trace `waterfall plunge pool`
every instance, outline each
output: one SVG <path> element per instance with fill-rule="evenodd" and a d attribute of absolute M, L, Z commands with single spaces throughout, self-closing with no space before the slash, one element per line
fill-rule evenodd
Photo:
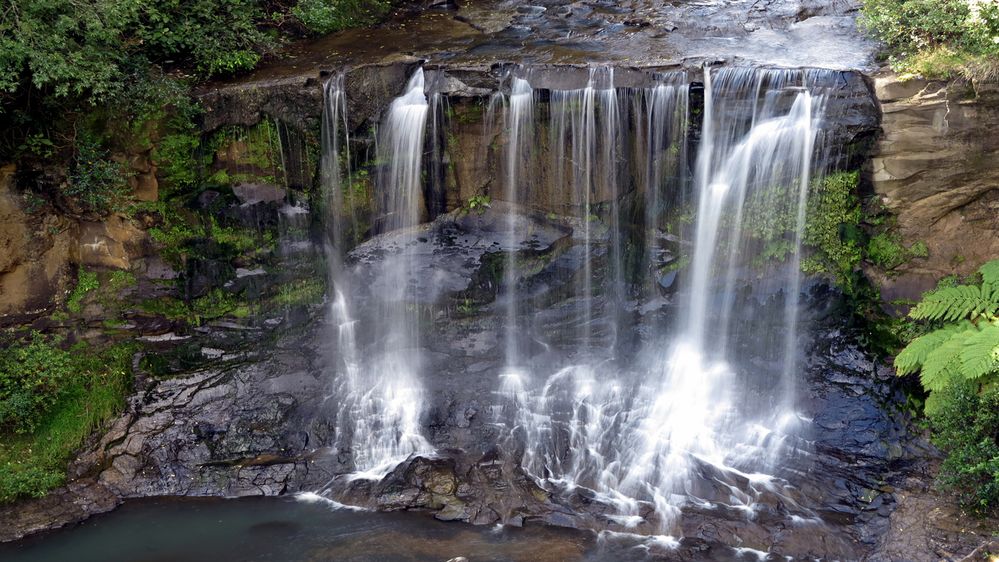
<path fill-rule="evenodd" d="M 610 532 L 595 533 L 528 522 L 524 527 L 473 525 L 435 520 L 429 513 L 403 512 L 392 513 L 357 510 L 306 494 L 305 500 L 294 497 L 253 497 L 234 499 L 165 497 L 129 500 L 112 512 L 88 519 L 76 525 L 0 545 L 0 560 L 7 562 L 189 562 L 268 561 L 446 562 L 455 559 L 465 562 L 619 562 L 652 560 L 735 561 L 784 560 L 778 555 L 702 541 L 678 541 L 666 536 L 644 536 Z"/>
<path fill-rule="evenodd" d="M 152 562 L 179 561 L 190 562 L 249 561 L 443 561 L 462 556 L 471 561 L 515 561 L 604 560 L 621 559 L 614 553 L 597 554 L 597 538 L 590 533 L 536 525 L 520 528 L 470 525 L 437 521 L 425 513 L 379 513 L 336 507 L 324 501 L 305 501 L 289 498 L 246 498 L 225 500 L 204 498 L 160 498 L 128 501 L 113 512 L 88 519 L 78 525 L 0 546 L 0 560 L 7 562 Z"/>

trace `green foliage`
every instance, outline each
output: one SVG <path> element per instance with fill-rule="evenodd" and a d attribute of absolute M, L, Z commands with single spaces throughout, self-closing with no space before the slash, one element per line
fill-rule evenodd
<path fill-rule="evenodd" d="M 7 503 L 22 497 L 41 497 L 50 489 L 64 483 L 66 463 L 74 451 L 96 430 L 122 410 L 131 380 L 131 359 L 135 349 L 129 344 L 118 344 L 102 350 L 89 349 L 84 346 L 76 346 L 69 352 L 61 352 L 67 366 L 60 384 L 58 397 L 39 419 L 31 431 L 26 433 L 0 434 L 0 503 Z M 53 351 L 49 349 L 42 354 L 51 365 Z"/>
<path fill-rule="evenodd" d="M 921 74 L 925 76 L 944 78 L 957 74 L 970 78 L 997 79 L 999 75 L 999 3 L 981 1 L 975 9 L 967 0 L 865 0 L 862 13 L 865 26 L 887 46 L 890 61 L 897 71 Z"/>
<path fill-rule="evenodd" d="M 164 182 L 166 187 L 178 191 L 193 187 L 197 180 L 200 167 L 195 159 L 196 152 L 200 145 L 200 135 L 190 131 L 183 131 L 169 134 L 160 139 L 155 148 L 153 158 L 158 167 L 158 171 Z"/>
<path fill-rule="evenodd" d="M 99 288 L 100 284 L 96 273 L 85 269 L 81 267 L 78 273 L 78 278 L 77 285 L 71 293 L 67 300 L 66 306 L 69 311 L 75 314 L 80 314 L 82 307 L 82 302 L 88 293 Z"/>
<path fill-rule="evenodd" d="M 894 269 L 914 258 L 924 258 L 928 256 L 928 249 L 924 243 L 920 241 L 915 242 L 908 249 L 903 246 L 897 234 L 892 232 L 882 232 L 871 237 L 866 250 L 868 260 L 875 265 L 887 271 Z"/>
<path fill-rule="evenodd" d="M 190 313 L 187 304 L 181 300 L 169 297 L 164 297 L 160 298 L 145 300 L 139 304 L 139 308 L 147 313 L 163 317 L 169 320 L 188 320 Z"/>
<path fill-rule="evenodd" d="M 906 261 L 907 255 L 905 249 L 896 241 L 895 237 L 883 233 L 873 236 L 870 240 L 868 247 L 868 257 L 874 264 L 885 269 L 892 269 L 899 266 Z"/>
<path fill-rule="evenodd" d="M 901 376 L 921 369 L 925 387 L 930 390 L 939 390 L 949 382 L 943 377 L 956 377 L 968 380 L 977 380 L 993 373 L 999 365 L 999 329 L 997 325 L 999 310 L 999 260 L 984 264 L 979 271 L 982 277 L 982 284 L 956 285 L 944 285 L 924 295 L 922 299 L 910 312 L 910 317 L 920 321 L 943 322 L 948 324 L 912 341 L 895 359 L 895 366 Z"/>
<path fill-rule="evenodd" d="M 119 270 L 115 270 L 110 273 L 108 277 L 108 288 L 112 295 L 115 295 L 123 289 L 135 285 L 137 280 L 134 274 L 129 271 Z"/>
<path fill-rule="evenodd" d="M 59 348 L 59 341 L 47 339 L 35 331 L 27 340 L 21 341 L 16 340 L 4 342 L 4 349 L 0 350 L 0 431 L 30 432 L 34 430 L 43 416 L 58 400 L 65 380 L 72 375 L 72 364 L 70 354 Z"/>
<path fill-rule="evenodd" d="M 981 393 L 970 385 L 955 385 L 947 389 L 934 394 L 936 404 L 930 417 L 933 442 L 948 454 L 941 467 L 939 480 L 945 489 L 956 494 L 962 505 L 972 513 L 981 516 L 996 515 L 999 510 L 999 388 L 991 388 Z"/>
<path fill-rule="evenodd" d="M 805 273 L 819 273 L 831 276 L 848 295 L 857 291 L 856 271 L 863 257 L 862 233 L 859 228 L 861 209 L 856 193 L 859 171 L 835 173 L 827 176 L 813 187 L 814 196 L 810 198 L 804 235 L 804 244 L 812 248 L 815 252 L 801 263 Z"/>
<path fill-rule="evenodd" d="M 55 151 L 56 147 L 55 143 L 42 133 L 34 133 L 28 135 L 23 142 L 18 148 L 18 152 L 26 152 L 43 159 L 52 157 Z"/>
<path fill-rule="evenodd" d="M 469 198 L 467 209 L 481 215 L 491 206 L 491 197 L 487 195 L 476 195 Z"/>
<path fill-rule="evenodd" d="M 894 363 L 898 374 L 903 375 L 919 372 L 921 384 L 929 394 L 925 409 L 934 430 L 934 440 L 948 455 L 942 470 L 941 480 L 947 487 L 956 491 L 967 507 L 981 515 L 999 509 L 999 315 L 999 259 L 983 265 L 979 270 L 981 282 L 976 284 L 943 283 L 935 290 L 927 293 L 909 314 L 913 319 L 936 326 L 931 331 L 912 340 L 897 356 Z"/>
<path fill-rule="evenodd" d="M 910 316 L 918 320 L 940 320 L 953 322 L 967 317 L 974 320 L 981 316 L 988 318 L 994 318 L 999 310 L 999 285 L 987 282 L 981 285 L 959 285 L 951 287 L 945 287 L 932 291 L 925 295 L 919 304 L 911 311 Z"/>
<path fill-rule="evenodd" d="M 200 325 L 206 321 L 224 317 L 245 318 L 249 316 L 255 311 L 255 307 L 239 299 L 236 295 L 218 287 L 204 296 L 193 300 L 188 303 L 178 299 L 168 297 L 146 300 L 139 304 L 139 308 L 148 313 L 157 315 L 172 320 L 184 321 L 192 325 Z"/>
<path fill-rule="evenodd" d="M 12 3 L 0 15 L 0 92 L 14 92 L 27 80 L 37 89 L 51 92 L 58 97 L 76 96 L 101 101 L 125 91 L 133 68 L 152 63 L 169 64 L 177 60 L 191 60 L 195 70 L 206 76 L 252 68 L 260 58 L 259 52 L 270 47 L 270 40 L 255 24 L 264 16 L 258 0 L 194 0 L 182 2 L 178 0 L 87 0 L 32 0 Z"/>
<path fill-rule="evenodd" d="M 276 243 L 274 233 L 270 230 L 261 232 L 252 229 L 229 226 L 220 226 L 215 217 L 209 217 L 209 236 L 219 244 L 227 245 L 232 253 L 243 254 L 259 251 L 268 251 L 273 249 Z"/>
<path fill-rule="evenodd" d="M 280 285 L 278 293 L 273 299 L 276 304 L 283 306 L 306 305 L 320 303 L 325 295 L 326 287 L 324 282 L 319 278 L 312 278 L 298 280 L 294 282 Z"/>
<path fill-rule="evenodd" d="M 206 235 L 198 216 L 184 209 L 181 201 L 174 199 L 143 204 L 136 207 L 136 211 L 142 211 L 154 214 L 159 219 L 159 224 L 147 231 L 151 238 L 158 246 L 158 252 L 165 261 L 175 268 L 181 269 L 188 258 L 192 256 L 192 243 L 199 239 L 204 239 Z"/>
<path fill-rule="evenodd" d="M 81 134 L 76 140 L 77 153 L 71 168 L 68 183 L 63 192 L 81 205 L 84 210 L 104 215 L 123 210 L 129 198 L 129 192 L 126 171 L 122 164 L 110 160 L 108 151 L 102 148 L 96 138 L 89 134 Z"/>
<path fill-rule="evenodd" d="M 194 300 L 190 304 L 191 315 L 187 318 L 194 324 L 200 324 L 207 320 L 217 319 L 226 316 L 237 318 L 247 318 L 252 312 L 251 307 L 247 304 L 239 301 L 234 294 L 222 289 L 215 289 L 205 296 Z"/>
<path fill-rule="evenodd" d="M 907 250 L 910 258 L 926 258 L 929 256 L 929 252 L 928 248 L 925 243 L 921 241 L 917 241 L 910 246 Z"/>
<path fill-rule="evenodd" d="M 300 0 L 291 10 L 291 14 L 297 18 L 305 27 L 315 34 L 325 34 L 348 28 L 369 25 L 375 22 L 388 13 L 391 6 L 391 0 Z"/>

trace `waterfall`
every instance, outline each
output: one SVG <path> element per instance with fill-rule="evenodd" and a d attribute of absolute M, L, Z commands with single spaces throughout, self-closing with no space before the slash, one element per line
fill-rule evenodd
<path fill-rule="evenodd" d="M 804 445 L 796 434 L 795 385 L 799 331 L 800 256 L 811 185 L 826 163 L 819 157 L 828 77 L 811 71 L 747 68 L 704 69 L 700 76 L 679 72 L 659 74 L 643 87 L 619 87 L 612 69 L 593 68 L 581 89 L 548 89 L 532 85 L 532 76 L 518 68 L 502 78 L 510 87 L 491 96 L 485 109 L 483 159 L 495 158 L 501 172 L 488 192 L 497 200 L 484 220 L 495 237 L 487 253 L 502 259 L 503 272 L 483 325 L 495 330 L 496 355 L 476 366 L 498 374 L 498 399 L 490 425 L 502 427 L 502 441 L 526 471 L 549 488 L 569 494 L 583 487 L 612 508 L 611 521 L 648 532 L 678 534 L 684 508 L 753 511 L 761 494 L 777 494 L 801 518 L 814 519 L 815 514 L 782 495 L 781 461 Z M 439 93 L 426 94 L 423 71 L 417 70 L 383 117 L 376 134 L 375 215 L 370 224 L 380 253 L 361 259 L 350 249 L 361 240 L 352 185 L 343 78 L 331 79 L 325 88 L 323 182 L 329 194 L 331 233 L 331 307 L 337 353 L 336 387 L 329 400 L 338 404 L 336 452 L 351 459 L 354 477 L 380 478 L 407 456 L 433 451 L 421 431 L 425 394 L 420 332 L 434 330 L 415 291 L 427 270 L 418 267 L 434 247 L 425 222 L 443 212 L 448 100 Z M 532 262 L 529 232 L 544 204 L 548 222 L 567 232 L 550 263 Z M 539 268 L 560 291 L 543 312 L 528 285 Z M 440 216 L 456 230 L 467 209 Z M 423 147 L 429 116 L 432 146 Z"/>
<path fill-rule="evenodd" d="M 351 215 L 354 189 L 341 171 L 343 156 L 347 157 L 345 99 L 342 76 L 331 79 L 325 87 L 323 181 L 328 196 L 332 234 L 330 258 L 332 297 L 332 320 L 337 330 L 336 347 L 339 356 L 334 399 L 339 401 L 335 450 L 351 457 L 356 477 L 380 478 L 411 454 L 433 450 L 421 433 L 422 397 L 419 352 L 419 318 L 408 307 L 417 257 L 412 252 L 413 230 L 427 213 L 421 188 L 424 137 L 429 105 L 425 95 L 423 70 L 417 69 L 403 93 L 391 103 L 377 135 L 377 157 L 383 164 L 375 178 L 383 231 L 401 233 L 394 258 L 381 263 L 371 279 L 361 278 L 342 258 L 359 239 L 348 240 L 344 232 L 356 233 L 357 215 Z M 363 331 L 366 341 L 362 347 L 359 334 Z"/>
<path fill-rule="evenodd" d="M 652 87 L 643 89 L 635 98 L 636 115 L 645 117 L 636 120 L 636 148 L 642 150 L 644 170 L 642 188 L 644 205 L 645 249 L 645 261 L 651 273 L 646 284 L 646 290 L 670 286 L 677 273 L 669 261 L 680 258 L 669 253 L 663 246 L 679 233 L 663 232 L 664 220 L 670 210 L 682 207 L 685 202 L 685 186 L 689 180 L 688 173 L 687 137 L 689 132 L 689 88 L 683 75 L 676 73 L 661 77 L 661 82 Z"/>
<path fill-rule="evenodd" d="M 615 358 L 613 347 L 599 346 L 592 330 L 598 315 L 592 307 L 600 284 L 605 307 L 622 307 L 624 244 L 634 244 L 622 234 L 617 153 L 622 120 L 612 75 L 592 72 L 586 88 L 551 92 L 549 121 L 555 183 L 572 192 L 580 214 L 576 235 L 586 257 L 577 293 L 584 302 L 577 360 L 556 370 L 533 389 L 529 381 L 544 373 L 541 365 L 500 389 L 517 412 L 509 423 L 524 444 L 523 467 L 536 476 L 567 487 L 586 486 L 619 510 L 619 521 L 638 525 L 641 501 L 656 507 L 649 519 L 661 533 L 677 532 L 683 507 L 693 504 L 733 503 L 751 512 L 758 490 L 776 490 L 772 475 L 794 421 L 794 386 L 801 243 L 812 172 L 823 164 L 813 160 L 825 96 L 818 88 L 809 88 L 803 71 L 735 68 L 704 71 L 700 141 L 692 179 L 696 217 L 689 252 L 690 265 L 676 299 L 674 329 L 651 343 L 629 369 Z M 689 87 L 675 76 L 665 76 L 660 83 L 637 94 L 630 120 L 636 136 L 633 146 L 645 148 L 643 169 L 630 171 L 644 191 L 647 272 L 664 267 L 664 243 L 674 243 L 678 238 L 661 230 L 666 214 L 679 212 L 686 202 L 681 190 L 686 181 Z M 779 313 L 756 312 L 761 331 L 747 330 L 740 295 L 748 279 L 753 279 L 760 299 L 784 299 Z M 774 367 L 761 374 L 747 374 L 734 340 L 771 359 Z M 784 263 L 751 264 L 766 243 L 781 249 L 788 258 Z M 707 473 L 733 490 L 731 497 L 713 495 L 700 481 Z M 600 273 L 589 266 L 599 252 L 606 252 L 607 267 Z M 608 203 L 602 226 L 593 212 L 597 199 Z M 610 79 L 597 87 L 595 76 Z M 753 234 L 759 228 L 774 239 Z M 802 508 L 803 518 L 815 515 Z"/>
<path fill-rule="evenodd" d="M 507 142 L 506 157 L 505 197 L 507 202 L 515 206 L 520 202 L 521 182 L 525 180 L 519 173 L 525 168 L 528 152 L 525 140 L 533 141 L 531 125 L 534 117 L 533 90 L 526 80 L 516 77 L 511 77 L 511 89 L 506 115 Z M 515 376 L 521 361 L 517 343 L 519 332 L 517 327 L 518 307 L 518 296 L 516 291 L 517 277 L 517 247 L 516 216 L 514 212 L 507 212 L 506 245 L 508 249 L 504 266 L 504 282 L 507 292 L 505 296 L 505 357 L 507 372 L 504 376 Z"/>
<path fill-rule="evenodd" d="M 611 293 L 620 298 L 623 284 L 621 228 L 619 223 L 621 186 L 619 167 L 622 148 L 621 115 L 617 91 L 613 86 L 613 68 L 594 68 L 589 71 L 587 83 L 583 88 L 570 90 L 552 90 L 549 104 L 550 152 L 554 187 L 571 192 L 571 201 L 577 215 L 578 226 L 574 235 L 581 240 L 583 271 L 577 283 L 582 309 L 576 322 L 578 339 L 583 343 L 584 354 L 597 348 L 610 349 L 615 345 L 616 325 L 596 321 L 596 312 L 593 308 L 594 282 L 601 272 L 594 269 L 596 258 L 601 257 L 609 266 Z"/>

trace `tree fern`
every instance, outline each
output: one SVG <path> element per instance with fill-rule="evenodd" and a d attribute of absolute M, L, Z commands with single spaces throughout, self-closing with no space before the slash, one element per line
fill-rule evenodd
<path fill-rule="evenodd" d="M 978 333 L 977 329 L 972 326 L 966 330 L 953 333 L 933 350 L 928 353 L 920 371 L 920 379 L 924 388 L 930 391 L 940 391 L 956 380 L 963 378 L 961 356 L 965 342 L 973 334 Z"/>
<path fill-rule="evenodd" d="M 976 380 L 999 370 L 999 326 L 992 324 L 986 324 L 981 330 L 970 335 L 963 343 L 960 356 L 962 376 L 970 380 Z"/>
<path fill-rule="evenodd" d="M 971 326 L 970 322 L 963 322 L 958 324 L 947 326 L 919 337 L 910 342 L 895 358 L 894 365 L 899 375 L 906 375 L 918 371 L 926 361 L 928 355 L 955 334 L 964 332 Z"/>
<path fill-rule="evenodd" d="M 923 299 L 910 313 L 911 318 L 925 320 L 939 320 L 952 322 L 967 318 L 975 319 L 980 316 L 995 317 L 999 309 L 999 285 L 985 282 L 982 286 L 962 285 L 937 289 L 926 294 Z"/>
<path fill-rule="evenodd" d="M 994 260 L 989 262 L 988 262 L 979 268 L 979 272 L 982 276 L 984 283 L 995 286 L 999 286 L 999 260 Z"/>
<path fill-rule="evenodd" d="M 932 394 L 956 382 L 989 383 L 988 377 L 999 373 L 999 276 L 999 259 L 983 264 L 979 271 L 982 277 L 982 285 L 964 285 L 940 288 L 924 295 L 923 299 L 909 314 L 915 319 L 947 323 L 942 327 L 913 340 L 896 356 L 894 364 L 898 374 L 903 375 L 920 372 L 921 384 Z"/>
<path fill-rule="evenodd" d="M 923 408 L 931 423 L 934 441 L 948 456 L 942 466 L 941 475 L 943 482 L 974 500 L 974 504 L 982 513 L 999 507 L 999 406 L 999 262 L 995 259 L 979 268 L 982 284 L 940 288 L 924 295 L 923 300 L 909 313 L 913 318 L 931 322 L 942 327 L 911 341 L 895 358 L 894 364 L 899 376 L 919 372 L 922 385 L 928 392 Z"/>

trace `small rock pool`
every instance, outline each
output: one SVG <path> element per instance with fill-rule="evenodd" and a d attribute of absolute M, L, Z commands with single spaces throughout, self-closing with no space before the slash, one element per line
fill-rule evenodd
<path fill-rule="evenodd" d="M 621 560 L 631 558 L 619 548 L 602 545 L 592 533 L 535 525 L 522 527 L 479 527 L 461 523 L 444 523 L 422 513 L 378 513 L 342 508 L 324 501 L 306 501 L 290 498 L 202 499 L 153 499 L 128 502 L 109 514 L 94 517 L 75 526 L 8 544 L 0 544 L 0 560 L 7 562 L 61 562 L 270 561 L 445 561 L 462 556 L 471 561 L 502 561 Z M 643 559 L 647 549 L 631 552 Z"/>

